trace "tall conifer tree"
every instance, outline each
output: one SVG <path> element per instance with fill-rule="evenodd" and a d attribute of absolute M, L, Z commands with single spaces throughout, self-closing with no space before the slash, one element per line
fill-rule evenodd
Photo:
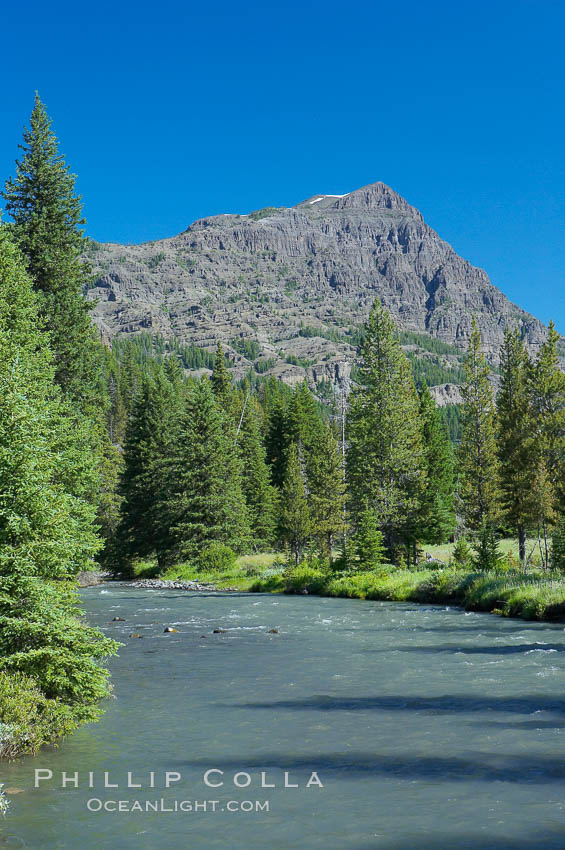
<path fill-rule="evenodd" d="M 225 419 L 227 425 L 233 425 L 233 415 L 232 391 L 230 374 L 227 369 L 225 356 L 221 341 L 218 341 L 215 357 L 212 379 L 213 390 L 217 401 L 226 418 Z"/>
<path fill-rule="evenodd" d="M 547 339 L 541 347 L 537 358 L 531 369 L 530 388 L 533 418 L 536 440 L 554 497 L 561 508 L 565 510 L 565 373 L 560 369 L 558 349 L 559 335 L 555 329 L 554 323 L 550 321 Z"/>
<path fill-rule="evenodd" d="M 279 530 L 281 539 L 287 545 L 294 556 L 294 561 L 297 566 L 302 558 L 302 554 L 310 536 L 311 528 L 310 513 L 308 509 L 308 501 L 306 497 L 306 478 L 299 450 L 294 442 L 288 450 L 288 460 L 281 493 L 280 525 Z"/>
<path fill-rule="evenodd" d="M 164 508 L 170 530 L 170 541 L 163 551 L 163 558 L 170 562 L 180 558 L 195 559 L 200 551 L 215 542 L 225 543 L 236 551 L 244 551 L 249 542 L 250 535 L 248 515 L 242 491 L 241 473 L 231 435 L 226 435 L 224 414 L 218 407 L 210 380 L 203 379 L 190 387 L 181 421 L 180 431 L 176 440 L 167 474 L 171 485 Z"/>
<path fill-rule="evenodd" d="M 146 557 L 159 552 L 166 546 L 167 531 L 161 505 L 167 484 L 165 468 L 173 448 L 180 410 L 180 402 L 160 368 L 154 375 L 144 375 L 128 426 L 124 455 L 124 465 L 120 485 L 122 499 L 121 518 L 117 534 L 117 551 L 123 564 L 135 557 Z"/>
<path fill-rule="evenodd" d="M 425 479 L 425 459 L 418 399 L 409 362 L 402 350 L 397 331 L 389 314 L 377 300 L 370 313 L 361 350 L 362 360 L 359 385 L 352 390 L 347 421 L 347 478 L 350 489 L 354 521 L 366 507 L 376 514 L 391 556 L 399 543 L 406 544 L 409 555 L 413 550 Z"/>
<path fill-rule="evenodd" d="M 288 410 L 282 399 L 278 399 L 274 403 L 269 413 L 266 440 L 266 450 L 267 462 L 269 466 L 273 485 L 280 490 L 283 485 L 285 477 L 288 457 L 288 453 L 291 441 L 291 433 Z"/>
<path fill-rule="evenodd" d="M 525 565 L 527 529 L 532 523 L 534 510 L 533 499 L 533 484 L 536 468 L 536 452 L 528 378 L 530 363 L 518 329 L 513 330 L 507 329 L 501 351 L 501 387 L 496 399 L 497 413 L 497 437 L 500 472 L 501 504 L 505 519 L 518 534 L 520 561 Z"/>
<path fill-rule="evenodd" d="M 370 571 L 374 570 L 381 565 L 384 559 L 384 552 L 383 537 L 382 533 L 379 529 L 378 519 L 372 510 L 367 507 L 360 512 L 357 531 L 353 543 L 358 557 L 358 561 L 353 563 L 355 569 L 366 571 Z"/>
<path fill-rule="evenodd" d="M 420 414 L 423 431 L 427 485 L 422 501 L 422 520 L 423 524 L 422 539 L 426 542 L 436 544 L 446 542 L 454 532 L 456 521 L 454 501 L 455 497 L 454 462 L 453 450 L 443 420 L 424 380 L 420 392 Z"/>
<path fill-rule="evenodd" d="M 276 518 L 276 491 L 270 481 L 270 473 L 266 461 L 266 454 L 259 428 L 259 414 L 257 402 L 254 398 L 249 398 L 242 419 L 242 425 L 238 440 L 238 444 L 243 468 L 242 487 L 248 509 L 253 545 L 260 550 L 271 547 L 274 542 Z"/>
<path fill-rule="evenodd" d="M 464 402 L 462 418 L 462 435 L 459 456 L 460 486 L 459 495 L 466 526 L 476 533 L 486 524 L 494 522 L 499 512 L 499 471 L 495 429 L 494 393 L 489 380 L 490 368 L 481 350 L 481 337 L 475 318 L 473 318 L 472 330 L 465 362 L 466 381 L 462 388 Z"/>
<path fill-rule="evenodd" d="M 319 408 L 313 395 L 310 391 L 305 380 L 297 386 L 289 408 L 288 427 L 295 442 L 301 446 L 306 467 L 308 473 L 316 455 L 320 450 L 324 435 L 323 422 Z"/>
<path fill-rule="evenodd" d="M 333 548 L 337 539 L 343 536 L 346 530 L 345 506 L 347 497 L 345 484 L 343 459 L 336 440 L 329 425 L 324 424 L 320 441 L 312 455 L 308 484 L 309 493 L 308 501 L 313 533 L 317 539 L 320 550 L 331 560 Z"/>
<path fill-rule="evenodd" d="M 0 227 L 0 666 L 6 671 L 30 675 L 53 704 L 53 712 L 66 711 L 71 725 L 98 717 L 97 702 L 107 694 L 106 673 L 98 664 L 100 658 L 115 651 L 115 644 L 78 620 L 79 613 L 71 582 L 78 571 L 88 569 L 100 544 L 95 531 L 95 510 L 81 495 L 77 478 L 92 476 L 92 459 L 80 433 L 76 431 L 54 379 L 54 367 L 46 336 L 39 328 L 37 302 L 20 258 L 4 227 Z"/>
<path fill-rule="evenodd" d="M 102 397 L 101 370 L 101 351 L 89 314 L 90 306 L 83 297 L 83 291 L 90 279 L 90 269 L 82 258 L 88 243 L 84 236 L 81 198 L 75 194 L 75 178 L 58 149 L 58 142 L 43 104 L 37 94 L 28 129 L 24 130 L 21 159 L 16 163 L 16 177 L 8 179 L 3 195 L 6 202 L 6 210 L 12 218 L 11 231 L 23 255 L 35 289 L 39 294 L 40 313 L 50 334 L 50 342 L 54 355 L 55 379 L 69 396 L 77 402 L 82 412 L 97 420 Z"/>

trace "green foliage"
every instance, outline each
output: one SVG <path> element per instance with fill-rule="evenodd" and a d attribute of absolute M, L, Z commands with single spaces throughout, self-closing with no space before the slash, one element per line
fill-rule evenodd
<path fill-rule="evenodd" d="M 27 268 L 39 297 L 39 310 L 50 336 L 50 342 L 54 352 L 55 380 L 78 405 L 81 411 L 96 418 L 101 399 L 100 368 L 101 352 L 89 314 L 90 306 L 81 295 L 90 278 L 90 268 L 82 259 L 87 243 L 84 236 L 81 199 L 75 193 L 75 180 L 58 149 L 58 142 L 51 128 L 51 122 L 37 93 L 29 127 L 24 132 L 21 158 L 16 164 L 16 177 L 8 179 L 3 195 L 6 202 L 6 210 L 13 220 L 10 228 L 14 238 L 25 258 Z"/>
<path fill-rule="evenodd" d="M 451 383 L 459 385 L 463 383 L 465 376 L 464 372 L 460 365 L 454 366 L 446 366 L 440 357 L 433 357 L 428 356 L 424 357 L 415 352 L 410 351 L 407 354 L 411 366 L 414 379 L 417 386 L 420 387 L 425 383 L 430 386 L 434 386 L 447 383 Z"/>
<path fill-rule="evenodd" d="M 290 549 L 294 556 L 296 565 L 300 562 L 303 550 L 309 538 L 311 531 L 311 522 L 306 493 L 306 478 L 301 456 L 294 442 L 289 449 L 285 475 L 281 492 L 279 528 L 279 534 L 281 539 Z"/>
<path fill-rule="evenodd" d="M 244 338 L 237 338 L 232 341 L 232 347 L 246 358 L 252 361 L 259 357 L 261 350 L 260 344 L 255 340 Z"/>
<path fill-rule="evenodd" d="M 216 400 L 210 380 L 203 379 L 192 386 L 189 390 L 179 429 L 167 463 L 167 482 L 161 507 L 165 524 L 169 529 L 169 537 L 158 554 L 166 562 L 194 560 L 200 551 L 215 542 L 227 543 L 237 551 L 243 551 L 248 544 L 250 534 L 247 510 L 241 489 L 241 468 L 232 431 L 226 427 L 225 415 Z"/>
<path fill-rule="evenodd" d="M 324 338 L 337 343 L 349 341 L 345 335 L 337 330 L 332 328 L 325 328 L 321 326 L 307 326 L 301 323 L 298 335 L 305 338 Z"/>
<path fill-rule="evenodd" d="M 249 588 L 249 592 L 261 593 L 278 592 L 283 592 L 285 585 L 285 581 L 282 575 L 274 574 L 276 575 L 263 576 L 252 583 Z"/>
<path fill-rule="evenodd" d="M 433 604 L 460 604 L 468 610 L 488 611 L 505 616 L 518 616 L 528 620 L 546 620 L 562 618 L 565 613 L 565 579 L 559 574 L 535 571 L 527 572 L 510 568 L 477 573 L 466 569 L 427 569 L 393 570 L 389 572 L 360 572 L 341 576 L 304 563 L 284 576 L 274 575 L 256 580 L 250 587 L 251 592 L 280 592 L 299 593 L 303 591 L 328 596 L 401 602 L 410 601 Z"/>
<path fill-rule="evenodd" d="M 270 217 L 278 212 L 280 208 L 270 207 L 266 207 L 259 210 L 253 211 L 248 215 L 248 218 L 254 221 L 258 221 L 264 218 Z"/>
<path fill-rule="evenodd" d="M 561 572 L 565 572 L 565 516 L 562 515 L 559 520 L 553 532 L 552 539 L 552 546 L 551 563 L 552 569 Z"/>
<path fill-rule="evenodd" d="M 161 362 L 169 355 L 180 362 L 184 368 L 188 370 L 213 369 L 215 357 L 214 353 L 192 343 L 184 344 L 174 337 L 167 340 L 159 334 L 153 335 L 146 331 L 142 331 L 133 335 L 115 336 L 112 341 L 112 351 L 121 366 L 127 359 L 138 366 L 149 368 L 152 361 Z M 226 355 L 226 364 L 231 366 L 231 362 Z"/>
<path fill-rule="evenodd" d="M 499 546 L 498 537 L 494 528 L 489 523 L 484 523 L 477 536 L 477 539 L 474 545 L 475 555 L 473 559 L 473 563 L 476 569 L 482 571 L 486 571 L 500 569 L 504 562 L 504 557 L 501 552 Z"/>
<path fill-rule="evenodd" d="M 25 754 L 36 754 L 42 745 L 50 743 L 74 730 L 78 724 L 70 708 L 60 701 L 46 698 L 34 680 L 19 673 L 10 674 L 0 671 L 0 759 L 10 760 Z"/>
<path fill-rule="evenodd" d="M 537 358 L 531 369 L 530 387 L 534 432 L 539 462 L 545 469 L 548 498 L 561 508 L 565 508 L 565 375 L 560 368 L 557 346 L 560 338 L 551 321 L 547 340 L 541 347 Z M 539 520 L 544 527 L 552 522 L 552 516 L 539 516 Z"/>
<path fill-rule="evenodd" d="M 533 428 L 528 379 L 531 366 L 518 329 L 506 331 L 501 353 L 501 387 L 497 397 L 497 434 L 500 471 L 501 504 L 505 521 L 518 532 L 520 539 L 520 557 L 524 564 L 526 557 L 526 529 L 532 522 L 535 512 L 533 482 L 536 474 L 537 454 L 532 434 Z"/>
<path fill-rule="evenodd" d="M 454 547 L 452 555 L 454 564 L 459 568 L 464 568 L 470 565 L 472 558 L 472 548 L 466 537 L 459 537 Z"/>
<path fill-rule="evenodd" d="M 166 377 L 161 368 L 152 376 L 144 375 L 131 413 L 126 436 L 122 473 L 120 481 L 121 507 L 121 520 L 117 531 L 116 550 L 119 567 L 123 569 L 134 558 L 147 557 L 164 547 L 168 538 L 167 516 L 162 507 L 163 494 L 167 487 L 165 467 L 175 440 L 182 402 L 180 391 Z"/>
<path fill-rule="evenodd" d="M 318 566 L 307 562 L 295 566 L 284 574 L 284 587 L 286 593 L 307 593 L 318 594 L 323 590 L 327 581 L 327 573 Z"/>
<path fill-rule="evenodd" d="M 275 537 L 277 493 L 271 483 L 269 470 L 266 460 L 266 453 L 259 427 L 259 408 L 255 398 L 248 398 L 242 421 L 238 444 L 243 470 L 242 487 L 248 510 L 253 545 L 259 550 L 263 550 L 273 545 Z"/>
<path fill-rule="evenodd" d="M 443 543 L 452 536 L 456 523 L 454 499 L 455 481 L 454 469 L 455 465 L 453 453 L 450 442 L 435 404 L 424 381 L 420 391 L 420 414 L 423 433 L 427 486 L 422 497 L 421 521 L 422 525 L 421 539 L 428 543 Z"/>
<path fill-rule="evenodd" d="M 267 462 L 270 468 L 272 484 L 280 489 L 283 485 L 286 473 L 288 454 L 292 438 L 289 420 L 288 400 L 281 398 L 275 398 L 269 404 L 268 427 L 265 442 Z"/>
<path fill-rule="evenodd" d="M 385 552 L 383 540 L 383 535 L 379 528 L 378 518 L 372 510 L 367 507 L 360 513 L 358 520 L 358 525 L 354 540 L 355 547 L 358 559 L 356 566 L 360 571 L 369 571 L 374 570 L 381 566 L 385 558 Z"/>
<path fill-rule="evenodd" d="M 317 361 L 312 359 L 304 358 L 294 355 L 285 355 L 285 362 L 291 365 L 299 366 L 306 369 L 315 364 Z"/>
<path fill-rule="evenodd" d="M 399 331 L 399 338 L 402 345 L 415 345 L 421 348 L 436 354 L 454 354 L 460 357 L 462 356 L 462 352 L 460 348 L 444 342 L 427 334 L 421 334 L 417 332 L 407 331 Z"/>
<path fill-rule="evenodd" d="M 253 367 L 256 373 L 262 374 L 268 371 L 273 368 L 276 364 L 276 358 L 262 358 L 254 361 Z"/>
<path fill-rule="evenodd" d="M 78 571 L 88 569 L 100 544 L 95 532 L 95 508 L 84 498 L 94 474 L 88 439 L 81 430 L 85 419 L 75 420 L 54 380 L 55 370 L 45 334 L 38 329 L 37 302 L 17 253 L 4 228 L 0 228 L 0 663 L 4 672 L 30 675 L 46 698 L 60 701 L 76 722 L 97 718 L 99 700 L 108 694 L 107 673 L 98 664 L 99 659 L 115 651 L 116 644 L 82 622 L 71 582 Z"/>
<path fill-rule="evenodd" d="M 419 412 L 419 404 L 408 360 L 402 351 L 396 330 L 388 312 L 376 301 L 370 315 L 361 352 L 362 362 L 359 385 L 352 390 L 347 421 L 348 450 L 347 455 L 347 477 L 350 489 L 354 521 L 367 505 L 378 517 L 387 548 L 391 554 L 399 544 L 413 544 L 426 480 L 424 447 Z"/>
<path fill-rule="evenodd" d="M 159 252 L 152 256 L 146 261 L 149 268 L 152 270 L 156 268 L 165 260 L 166 256 L 164 252 Z"/>
<path fill-rule="evenodd" d="M 473 328 L 465 361 L 466 381 L 462 389 L 464 401 L 462 423 L 462 437 L 459 451 L 460 497 L 463 516 L 467 527 L 473 531 L 478 531 L 485 523 L 494 521 L 498 514 L 500 497 L 498 471 L 499 467 L 495 430 L 495 415 L 493 391 L 489 379 L 490 370 L 481 348 L 481 335 L 473 317 Z"/>
<path fill-rule="evenodd" d="M 212 386 L 216 400 L 228 421 L 232 413 L 232 399 L 231 378 L 227 370 L 225 357 L 221 341 L 218 341 L 217 346 L 212 377 Z"/>
<path fill-rule="evenodd" d="M 336 440 L 329 425 L 324 423 L 321 438 L 312 445 L 310 460 L 307 465 L 308 475 L 308 504 L 313 534 L 317 541 L 320 552 L 331 561 L 334 542 L 345 534 L 347 529 L 346 510 L 347 498 L 343 459 Z"/>
<path fill-rule="evenodd" d="M 438 414 L 449 436 L 452 443 L 458 444 L 461 439 L 461 423 L 462 405 L 456 404 L 447 404 L 438 408 Z"/>
<path fill-rule="evenodd" d="M 214 542 L 199 553 L 197 560 L 197 567 L 199 571 L 217 573 L 229 571 L 235 564 L 237 557 L 236 553 L 228 546 L 224 543 Z"/>

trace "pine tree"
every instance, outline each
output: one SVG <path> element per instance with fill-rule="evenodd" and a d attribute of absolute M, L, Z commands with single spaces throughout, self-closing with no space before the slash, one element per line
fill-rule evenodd
<path fill-rule="evenodd" d="M 242 487 L 248 509 L 253 545 L 257 550 L 269 549 L 274 543 L 276 518 L 276 492 L 270 481 L 270 473 L 266 461 L 266 454 L 259 428 L 259 409 L 255 398 L 250 398 L 245 408 L 238 443 L 243 469 Z"/>
<path fill-rule="evenodd" d="M 532 415 L 528 377 L 530 367 L 529 360 L 518 330 L 507 329 L 501 351 L 501 387 L 497 397 L 497 438 L 500 473 L 501 504 L 505 519 L 518 533 L 520 562 L 525 566 L 527 527 L 531 525 L 533 512 L 532 495 L 532 479 L 535 472 L 535 447 L 532 430 Z"/>
<path fill-rule="evenodd" d="M 226 435 L 225 418 L 217 403 L 209 379 L 202 379 L 189 389 L 180 428 L 167 470 L 169 487 L 166 504 L 163 509 L 170 529 L 170 541 L 162 551 L 162 560 L 170 563 L 176 559 L 195 559 L 200 551 L 215 542 L 226 543 L 235 551 L 243 552 L 249 543 L 250 533 L 247 511 L 242 491 L 241 470 L 231 435 Z"/>
<path fill-rule="evenodd" d="M 319 443 L 312 452 L 308 485 L 308 502 L 312 528 L 322 554 L 328 557 L 331 564 L 333 547 L 336 540 L 344 535 L 346 528 L 345 506 L 347 497 L 345 484 L 343 459 L 336 440 L 329 425 L 325 423 Z"/>
<path fill-rule="evenodd" d="M 550 485 L 553 489 L 555 499 L 561 508 L 565 508 L 565 375 L 560 369 L 558 349 L 559 335 L 555 329 L 553 322 L 550 322 L 547 340 L 541 347 L 537 358 L 530 371 L 530 389 L 535 439 L 546 469 Z"/>
<path fill-rule="evenodd" d="M 305 484 L 305 474 L 297 446 L 293 443 L 289 448 L 286 471 L 281 493 L 280 518 L 280 526 L 279 531 L 281 539 L 290 549 L 294 556 L 296 566 L 301 562 L 303 550 L 311 534 L 311 526 Z"/>
<path fill-rule="evenodd" d="M 217 346 L 212 377 L 212 383 L 215 396 L 218 403 L 226 418 L 226 423 L 232 424 L 233 413 L 232 394 L 231 380 L 226 365 L 226 360 L 221 341 L 218 341 Z"/>
<path fill-rule="evenodd" d="M 124 455 L 124 466 L 120 481 L 121 505 L 121 520 L 118 528 L 116 546 L 121 566 L 128 564 L 134 557 L 148 557 L 159 551 L 166 545 L 167 531 L 161 508 L 164 490 L 166 485 L 164 467 L 173 445 L 177 420 L 180 415 L 179 404 L 172 387 L 160 369 L 154 376 L 147 374 L 143 376 L 139 392 L 133 408 L 127 431 Z"/>
<path fill-rule="evenodd" d="M 29 128 L 24 130 L 21 159 L 16 163 L 16 177 L 8 179 L 3 196 L 6 202 L 6 210 L 13 219 L 10 229 L 23 255 L 35 289 L 39 294 L 40 313 L 50 334 L 50 343 L 54 354 L 55 380 L 79 406 L 81 412 L 98 420 L 103 389 L 101 382 L 101 348 L 89 316 L 90 306 L 82 296 L 90 278 L 90 268 L 82 259 L 87 243 L 84 236 L 81 198 L 75 194 L 75 180 L 58 149 L 58 141 L 51 128 L 52 123 L 37 93 Z"/>
<path fill-rule="evenodd" d="M 88 568 L 100 544 L 95 532 L 95 509 L 80 496 L 79 469 L 86 478 L 92 478 L 92 462 L 81 433 L 76 434 L 55 381 L 52 356 L 37 316 L 37 302 L 20 258 L 4 227 L 0 227 L 0 666 L 9 673 L 22 673 L 33 678 L 51 701 L 54 713 L 66 712 L 74 723 L 98 717 L 97 702 L 108 693 L 106 672 L 98 664 L 100 658 L 115 651 L 116 645 L 100 632 L 81 623 L 71 581 L 78 571 Z"/>
<path fill-rule="evenodd" d="M 319 408 L 305 381 L 297 385 L 297 386 L 289 408 L 288 425 L 292 439 L 301 447 L 308 475 L 311 466 L 315 461 L 315 456 L 320 450 L 324 435 L 324 426 Z"/>
<path fill-rule="evenodd" d="M 266 439 L 266 455 L 273 485 L 280 490 L 283 485 L 286 473 L 288 456 L 291 440 L 291 430 L 289 424 L 288 410 L 282 400 L 276 400 L 269 413 Z"/>
<path fill-rule="evenodd" d="M 128 411 L 123 396 L 121 382 L 121 369 L 115 356 L 108 349 L 104 348 L 104 359 L 103 366 L 104 380 L 107 396 L 106 413 L 106 424 L 109 441 L 113 446 L 122 446 L 124 441 L 128 416 Z"/>
<path fill-rule="evenodd" d="M 495 570 L 501 567 L 504 562 L 504 558 L 499 548 L 498 538 L 492 523 L 485 521 L 478 532 L 475 547 L 475 555 L 473 562 L 476 569 L 483 571 Z"/>
<path fill-rule="evenodd" d="M 387 311 L 376 300 L 365 329 L 365 338 L 361 349 L 362 361 L 359 385 L 352 390 L 347 421 L 347 478 L 350 489 L 352 511 L 355 523 L 366 504 L 378 517 L 388 551 L 392 557 L 399 544 L 407 545 L 409 554 L 414 550 L 415 531 L 420 513 L 422 495 L 425 485 L 425 460 L 418 400 L 409 362 L 402 350 L 396 329 Z"/>
<path fill-rule="evenodd" d="M 184 378 L 182 366 L 177 356 L 171 355 L 165 359 L 163 367 L 165 376 L 167 379 L 172 389 L 174 397 L 180 401 L 184 396 Z"/>
<path fill-rule="evenodd" d="M 385 556 L 385 552 L 382 533 L 379 529 L 378 519 L 374 512 L 366 506 L 361 512 L 359 516 L 358 526 L 354 540 L 355 547 L 358 558 L 357 569 L 365 571 L 369 571 L 374 570 L 383 563 Z"/>
<path fill-rule="evenodd" d="M 565 572 L 565 516 L 561 515 L 553 532 L 552 539 L 552 544 L 551 565 L 553 569 L 561 572 Z"/>
<path fill-rule="evenodd" d="M 123 348 L 123 355 L 119 363 L 119 392 L 125 408 L 126 414 L 126 422 L 128 416 L 132 413 L 141 383 L 142 377 L 142 368 L 136 361 L 134 353 L 134 345 L 129 341 Z"/>
<path fill-rule="evenodd" d="M 481 349 L 481 337 L 474 317 L 472 330 L 465 362 L 466 383 L 461 387 L 464 403 L 462 418 L 462 436 L 459 454 L 460 487 L 459 496 L 466 526 L 476 533 L 487 523 L 492 523 L 498 515 L 500 494 L 499 488 L 497 448 L 495 434 L 495 415 L 493 391 L 489 379 L 490 369 Z"/>
<path fill-rule="evenodd" d="M 547 469 L 541 449 L 537 453 L 536 464 L 532 482 L 532 500 L 533 508 L 532 515 L 533 523 L 537 531 L 537 542 L 542 566 L 547 569 L 550 563 L 549 540 L 551 527 L 555 524 L 556 517 L 555 504 L 555 488 Z M 539 443 L 535 448 L 540 449 Z"/>
<path fill-rule="evenodd" d="M 424 380 L 420 390 L 420 414 L 423 432 L 427 486 L 422 501 L 422 520 L 423 524 L 422 539 L 428 543 L 439 544 L 447 541 L 453 534 L 456 522 L 454 502 L 455 498 L 454 462 L 452 446 L 443 421 Z"/>
<path fill-rule="evenodd" d="M 11 217 L 10 231 L 22 253 L 38 299 L 40 315 L 49 334 L 50 344 L 54 356 L 55 380 L 62 389 L 74 419 L 81 415 L 88 421 L 77 426 L 89 437 L 90 451 L 98 460 L 98 484 L 92 488 L 90 497 L 99 505 L 99 523 L 105 533 L 111 533 L 117 504 L 115 490 L 117 478 L 114 463 L 118 458 L 106 431 L 106 414 L 109 401 L 103 379 L 103 348 L 90 317 L 91 304 L 83 297 L 90 280 L 92 271 L 83 258 L 89 241 L 84 236 L 81 198 L 75 193 L 75 179 L 59 150 L 58 142 L 43 104 L 37 94 L 28 129 L 24 130 L 21 159 L 16 163 L 16 177 L 8 179 L 3 193 L 7 211 Z"/>

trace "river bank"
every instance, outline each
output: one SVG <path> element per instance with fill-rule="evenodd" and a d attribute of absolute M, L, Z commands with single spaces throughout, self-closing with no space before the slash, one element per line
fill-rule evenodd
<path fill-rule="evenodd" d="M 484 573 L 450 568 L 395 570 L 389 573 L 361 573 L 341 576 L 304 566 L 283 575 L 275 575 L 257 579 L 249 585 L 250 592 L 280 592 L 289 594 L 304 593 L 322 596 L 401 602 L 405 601 L 434 604 L 457 604 L 469 611 L 489 612 L 506 617 L 517 617 L 527 620 L 555 620 L 565 616 L 565 577 L 559 574 L 511 569 Z"/>
<path fill-rule="evenodd" d="M 176 565 L 160 576 L 155 562 L 142 562 L 136 565 L 132 581 L 139 587 L 158 587 L 194 591 L 197 585 L 206 590 L 285 594 L 302 594 L 378 601 L 460 605 L 468 611 L 478 611 L 527 620 L 555 620 L 565 616 L 565 575 L 545 572 L 536 566 L 525 570 L 515 567 L 507 567 L 495 571 L 479 572 L 470 567 L 458 568 L 453 566 L 453 545 L 429 547 L 429 561 L 416 568 L 402 569 L 390 566 L 374 572 L 342 574 L 305 563 L 291 570 L 280 553 L 260 553 L 241 557 L 226 571 L 204 572 L 188 564 Z M 517 540 L 502 540 L 500 547 L 511 563 L 517 554 Z"/>
<path fill-rule="evenodd" d="M 178 590 L 196 592 L 217 592 L 219 589 L 214 583 L 195 581 L 170 580 L 158 579 L 140 579 L 131 581 L 125 583 L 133 587 L 145 589 L 168 590 Z M 239 589 L 237 587 L 221 587 L 222 592 L 235 592 Z"/>

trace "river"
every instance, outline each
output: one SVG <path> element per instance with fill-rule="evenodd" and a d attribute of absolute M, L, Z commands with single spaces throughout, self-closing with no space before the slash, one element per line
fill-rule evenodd
<path fill-rule="evenodd" d="M 565 848 L 565 633 L 563 625 L 527 623 L 445 607 L 318 598 L 239 594 L 196 594 L 112 585 L 87 589 L 82 593 L 89 620 L 126 644 L 111 666 L 115 694 L 100 722 L 82 728 L 59 746 L 0 769 L 11 798 L 11 812 L 0 824 L 0 847 L 40 850 L 348 850 L 448 850 Z M 34 788 L 34 769 L 44 771 L 38 788 Z M 147 801 L 166 810 L 144 811 Z M 182 803 L 193 811 L 166 811 Z M 62 771 L 73 781 L 61 788 Z M 179 632 L 163 633 L 169 625 Z"/>

